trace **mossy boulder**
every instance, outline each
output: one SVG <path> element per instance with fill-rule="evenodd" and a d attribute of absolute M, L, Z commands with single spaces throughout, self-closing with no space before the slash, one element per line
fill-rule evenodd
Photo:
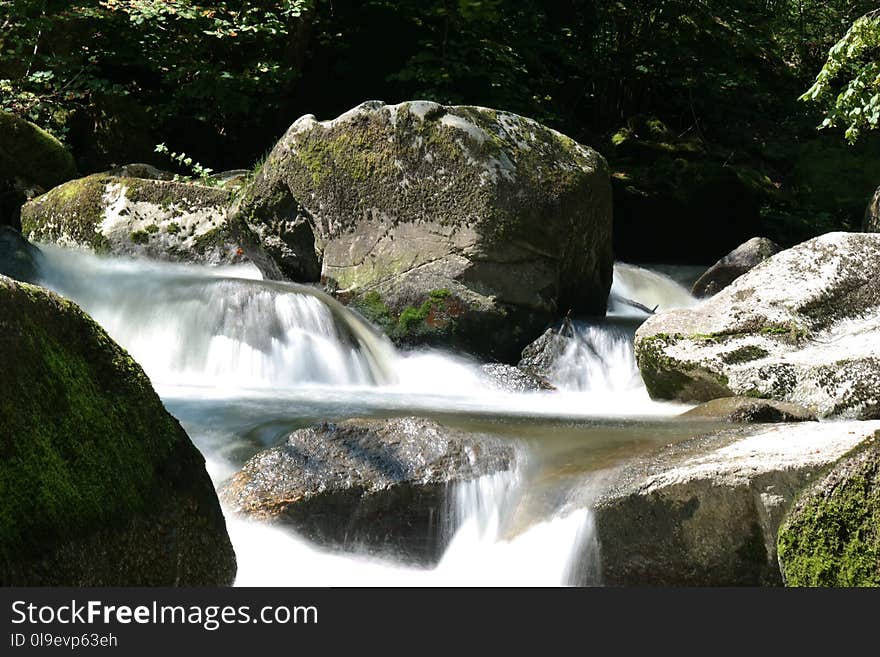
<path fill-rule="evenodd" d="M 167 261 L 204 263 L 216 265 L 241 263 L 252 257 L 259 258 L 260 251 L 251 236 L 228 223 L 228 214 L 231 192 L 223 187 L 161 179 L 150 168 L 129 166 L 121 172 L 140 173 L 150 177 L 139 178 L 102 173 L 70 181 L 29 202 L 22 210 L 22 231 L 33 241 L 89 250 L 101 254 L 140 256 Z"/>
<path fill-rule="evenodd" d="M 432 290 L 448 289 L 464 309 L 456 318 L 456 336 L 492 333 L 497 347 L 489 354 L 480 343 L 469 350 L 483 355 L 513 357 L 533 336 L 533 328 L 565 312 L 603 315 L 611 280 L 611 199 L 607 165 L 599 153 L 529 119 L 506 112 L 471 106 L 449 107 L 419 100 L 392 106 L 379 102 L 367 102 L 331 121 L 320 122 L 307 115 L 294 123 L 272 151 L 252 184 L 242 193 L 238 218 L 256 232 L 288 278 L 303 276 L 298 260 L 318 259 L 322 281 L 346 298 L 358 299 L 376 290 L 399 319 L 409 305 L 418 311 Z M 312 240 L 293 235 L 306 227 L 311 231 Z"/>
<path fill-rule="evenodd" d="M 857 233 L 829 233 L 774 255 L 695 308 L 660 313 L 649 318 L 636 332 L 635 351 L 640 371 L 652 398 L 701 402 L 720 397 L 743 396 L 787 401 L 815 409 L 819 417 L 880 418 L 880 235 Z"/>
<path fill-rule="evenodd" d="M 142 369 L 103 330 L 73 303 L 40 288 L 0 277 L 0 451 L 0 585 L 87 586 L 156 585 L 224 585 L 233 582 L 235 560 L 220 507 L 202 457 L 177 421 L 167 413 Z"/>
<path fill-rule="evenodd" d="M 778 537 L 778 555 L 786 586 L 880 586 L 880 434 L 876 434 L 839 462 L 802 495 L 784 522 Z"/>
<path fill-rule="evenodd" d="M 28 198 L 74 177 L 76 173 L 73 157 L 55 137 L 32 123 L 5 112 L 0 112 L 0 224 L 20 228 L 19 215 L 20 208 Z"/>
<path fill-rule="evenodd" d="M 513 445 L 501 438 L 457 430 L 422 418 L 397 418 L 385 420 L 355 419 L 333 424 L 323 423 L 291 433 L 283 444 L 255 455 L 220 492 L 229 509 L 255 519 L 285 524 L 319 544 L 386 555 L 420 564 L 437 564 L 456 527 L 444 523 L 457 484 L 513 468 L 517 457 Z"/>

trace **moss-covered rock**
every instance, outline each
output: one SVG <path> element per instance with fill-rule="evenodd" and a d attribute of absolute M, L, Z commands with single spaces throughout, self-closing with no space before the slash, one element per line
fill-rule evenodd
<path fill-rule="evenodd" d="M 838 463 L 799 499 L 780 530 L 778 538 L 778 553 L 785 584 L 791 586 L 880 586 L 880 433 Z"/>
<path fill-rule="evenodd" d="M 880 416 L 880 236 L 860 233 L 828 233 L 770 257 L 696 308 L 660 313 L 649 318 L 636 332 L 635 351 L 640 371 L 652 398 L 703 402 L 719 397 L 742 396 L 780 400 L 810 407 L 822 417 L 876 418 Z"/>
<path fill-rule="evenodd" d="M 523 316 L 541 316 L 541 323 L 566 312 L 603 315 L 611 279 L 611 201 L 607 165 L 599 153 L 531 120 L 510 113 L 475 107 L 451 107 L 420 101 L 391 106 L 378 102 L 366 102 L 332 121 L 319 122 L 309 115 L 295 122 L 269 155 L 253 183 L 241 194 L 239 218 L 256 232 L 290 278 L 301 276 L 302 268 L 286 266 L 297 241 L 309 244 L 295 256 L 307 259 L 320 255 L 322 281 L 353 299 L 377 290 L 407 330 L 421 325 L 420 309 L 432 290 L 449 288 L 468 310 L 456 318 L 457 335 L 493 330 L 502 351 L 515 355 L 533 336 L 521 326 L 505 333 L 502 326 Z M 314 240 L 288 240 L 289 229 L 307 222 Z M 421 295 L 417 305 L 404 299 Z"/>
<path fill-rule="evenodd" d="M 76 172 L 72 156 L 57 139 L 36 125 L 5 112 L 0 112 L 0 223 L 19 228 L 19 209 L 28 198 L 74 177 Z"/>
<path fill-rule="evenodd" d="M 110 586 L 115 585 L 229 585 L 235 574 L 235 561 L 220 508 L 201 456 L 176 420 L 167 413 L 142 369 L 107 334 L 74 304 L 46 290 L 0 277 L 0 439 L 0 585 Z"/>
<path fill-rule="evenodd" d="M 260 257 L 260 250 L 250 234 L 228 223 L 228 214 L 231 192 L 221 187 L 161 179 L 145 170 L 148 178 L 125 177 L 104 173 L 70 181 L 29 202 L 22 210 L 22 230 L 31 240 L 68 247 L 83 248 L 98 253 L 147 257 L 160 260 L 214 264 L 233 264 Z M 129 167 L 128 172 L 143 170 Z"/>

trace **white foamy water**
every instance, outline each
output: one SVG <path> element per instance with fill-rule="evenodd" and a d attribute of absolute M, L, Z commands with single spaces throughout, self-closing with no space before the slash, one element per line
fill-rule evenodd
<path fill-rule="evenodd" d="M 518 491 L 517 474 L 499 473 L 457 486 L 453 493 L 450 520 L 454 527 L 452 537 L 439 563 L 434 568 L 419 568 L 404 566 L 365 555 L 346 554 L 318 548 L 289 530 L 233 519 L 227 521 L 231 538 L 238 558 L 237 586 L 555 586 L 571 584 L 570 578 L 584 555 L 579 551 L 592 527 L 590 510 L 581 509 L 537 523 L 520 533 L 509 537 L 503 532 Z M 280 563 L 291 564 L 280 568 Z"/>
<path fill-rule="evenodd" d="M 624 300 L 634 301 L 649 309 L 659 312 L 680 308 L 689 308 L 699 303 L 684 286 L 662 273 L 634 265 L 623 263 L 616 263 L 614 267 L 614 275 L 609 302 L 609 312 L 616 315 L 631 316 L 644 316 L 642 312 L 628 304 Z"/>
<path fill-rule="evenodd" d="M 211 268 L 103 258 L 46 247 L 45 284 L 79 303 L 143 366 L 166 405 L 179 414 L 194 441 L 204 453 L 215 484 L 230 476 L 253 451 L 277 441 L 293 428 L 320 419 L 389 414 L 479 416 L 494 418 L 585 418 L 599 427 L 677 414 L 682 406 L 651 401 L 642 383 L 632 354 L 632 331 L 646 313 L 637 306 L 684 307 L 695 303 L 685 289 L 668 277 L 630 265 L 617 265 L 609 310 L 624 323 L 574 324 L 574 340 L 550 369 L 558 392 L 503 393 L 486 384 L 478 363 L 440 351 L 399 352 L 365 321 L 316 289 L 261 280 L 254 267 Z M 503 473 L 454 487 L 445 516 L 448 545 L 435 569 L 414 568 L 364 555 L 325 550 L 284 529 L 227 518 L 239 565 L 238 585 L 556 585 L 593 580 L 599 558 L 590 510 L 556 507 L 514 532 L 517 499 L 529 485 L 518 473 Z"/>

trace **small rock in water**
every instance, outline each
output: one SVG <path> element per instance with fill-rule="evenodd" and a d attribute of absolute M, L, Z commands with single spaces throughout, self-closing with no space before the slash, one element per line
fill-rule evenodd
<path fill-rule="evenodd" d="M 683 418 L 715 419 L 738 423 L 769 423 L 814 421 L 818 419 L 815 413 L 799 405 L 771 400 L 742 397 L 728 397 L 713 400 L 703 403 L 679 416 Z"/>
<path fill-rule="evenodd" d="M 530 374 L 546 379 L 553 371 L 562 356 L 574 338 L 574 329 L 570 320 L 566 319 L 560 328 L 549 328 L 538 338 L 523 350 L 521 359 L 518 364 L 518 368 Z"/>

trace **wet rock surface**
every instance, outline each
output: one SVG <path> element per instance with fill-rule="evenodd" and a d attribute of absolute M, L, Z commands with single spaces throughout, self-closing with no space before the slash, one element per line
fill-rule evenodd
<path fill-rule="evenodd" d="M 763 425 L 723 430 L 677 444 L 625 465 L 605 480 L 612 482 L 595 503 L 595 529 L 601 552 L 601 581 L 607 585 L 712 586 L 783 584 L 777 557 L 777 531 L 786 513 L 800 492 L 849 451 L 872 440 L 880 422 L 875 422 L 810 423 Z"/>
<path fill-rule="evenodd" d="M 481 370 L 484 375 L 484 379 L 490 387 L 500 391 L 514 393 L 550 391 L 557 389 L 547 379 L 524 371 L 515 366 L 492 363 L 482 365 Z"/>
<path fill-rule="evenodd" d="M 768 400 L 740 397 L 729 397 L 712 400 L 699 405 L 681 415 L 681 419 L 713 419 L 724 420 L 735 423 L 769 423 L 811 421 L 817 420 L 815 413 L 803 407 L 793 404 Z"/>
<path fill-rule="evenodd" d="M 431 420 L 410 417 L 385 420 L 356 419 L 334 424 L 325 423 L 291 433 L 283 444 L 255 455 L 221 490 L 221 498 L 232 511 L 257 519 L 284 523 L 309 539 L 333 547 L 389 556 L 420 564 L 437 563 L 453 531 L 444 518 L 449 518 L 455 484 L 513 468 L 517 457 L 512 443 L 491 435 L 470 433 L 442 426 Z"/>

